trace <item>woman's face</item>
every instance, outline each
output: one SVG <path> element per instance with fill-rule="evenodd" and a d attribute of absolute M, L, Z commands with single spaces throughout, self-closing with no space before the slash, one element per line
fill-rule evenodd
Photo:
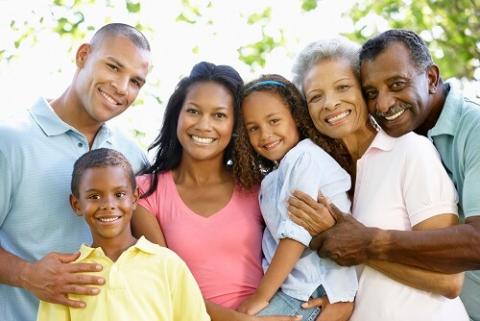
<path fill-rule="evenodd" d="M 309 112 L 315 126 L 320 133 L 333 138 L 341 139 L 355 132 L 367 124 L 368 116 L 367 107 L 362 95 L 360 84 L 349 62 L 346 59 L 340 58 L 320 61 L 310 69 L 305 78 L 304 83 L 304 92 L 308 106 Z"/>
<path fill-rule="evenodd" d="M 209 81 L 196 83 L 189 88 L 179 115 L 177 129 L 177 136 L 183 149 L 182 158 L 191 158 L 198 161 L 215 159 L 219 158 L 223 160 L 224 151 L 231 139 L 234 125 L 234 106 L 233 98 L 228 90 L 223 86 L 215 82 Z"/>

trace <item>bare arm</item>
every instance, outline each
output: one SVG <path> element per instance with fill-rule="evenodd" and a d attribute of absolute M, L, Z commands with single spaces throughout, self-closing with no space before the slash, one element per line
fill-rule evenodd
<path fill-rule="evenodd" d="M 77 308 L 84 307 L 85 303 L 81 301 L 69 300 L 66 295 L 73 293 L 87 295 L 95 295 L 99 293 L 100 289 L 87 285 L 101 285 L 105 282 L 103 278 L 91 275 L 80 274 L 83 272 L 96 272 L 102 269 L 101 265 L 96 264 L 78 263 L 72 263 L 79 255 L 79 253 L 70 254 L 50 253 L 38 261 L 31 263 L 24 260 L 0 248 L 0 283 L 11 286 L 23 288 L 29 291 L 41 300 L 48 302 L 66 305 Z"/>
<path fill-rule="evenodd" d="M 266 306 L 285 280 L 299 259 L 306 247 L 301 243 L 292 239 L 286 238 L 285 239 L 281 239 L 270 264 L 255 293 L 246 300 L 239 306 L 238 311 L 253 315 L 257 313 Z"/>
<path fill-rule="evenodd" d="M 205 300 L 207 309 L 212 321 L 300 321 L 302 317 L 296 316 L 265 316 L 259 317 L 250 315 L 226 308 L 212 302 Z"/>
<path fill-rule="evenodd" d="M 138 205 L 132 217 L 131 225 L 132 223 L 132 232 L 135 237 L 141 237 L 142 235 L 150 241 L 158 244 L 165 247 L 167 244 L 160 226 L 157 220 L 153 214 L 142 206 Z"/>

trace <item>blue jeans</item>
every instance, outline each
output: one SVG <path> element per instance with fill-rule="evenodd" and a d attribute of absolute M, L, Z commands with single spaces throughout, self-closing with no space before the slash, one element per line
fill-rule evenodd
<path fill-rule="evenodd" d="M 302 315 L 302 321 L 313 321 L 317 318 L 321 311 L 318 307 L 307 309 L 302 308 L 301 305 L 305 302 L 291 297 L 279 290 L 270 301 L 269 305 L 259 312 L 257 316 L 285 315 L 289 316 Z M 325 290 L 324 292 L 323 286 L 320 285 L 314 292 L 310 298 L 318 298 L 325 295 Z"/>

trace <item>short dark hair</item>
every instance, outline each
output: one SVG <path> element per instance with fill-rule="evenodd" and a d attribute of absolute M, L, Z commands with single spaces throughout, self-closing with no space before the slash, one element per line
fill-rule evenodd
<path fill-rule="evenodd" d="M 104 38 L 113 36 L 117 36 L 121 35 L 126 37 L 138 48 L 143 50 L 150 51 L 150 46 L 149 42 L 142 32 L 130 25 L 122 23 L 110 23 L 102 27 L 97 31 L 95 33 L 90 42 L 90 44 L 94 47 L 103 41 Z"/>
<path fill-rule="evenodd" d="M 236 133 L 239 114 L 241 95 L 241 91 L 243 84 L 243 80 L 237 71 L 229 65 L 217 65 L 207 62 L 200 62 L 195 65 L 191 71 L 189 76 L 183 78 L 177 85 L 167 104 L 160 133 L 149 148 L 148 150 L 157 149 L 153 164 L 143 169 L 139 174 L 151 174 L 160 173 L 174 169 L 180 164 L 183 149 L 178 139 L 177 134 L 178 119 L 184 102 L 190 88 L 195 84 L 203 82 L 215 82 L 225 87 L 231 95 L 233 99 L 234 129 L 232 133 Z M 233 153 L 234 139 L 232 138 L 224 152 L 224 160 L 225 166 L 232 159 Z M 146 197 L 152 194 L 156 188 L 158 180 L 156 175 L 153 175 L 151 184 L 149 188 L 141 197 Z"/>
<path fill-rule="evenodd" d="M 411 60 L 419 71 L 423 71 L 433 64 L 433 61 L 427 46 L 423 40 L 415 33 L 413 31 L 401 29 L 391 29 L 380 34 L 375 37 L 368 40 L 362 47 L 360 51 L 360 65 L 366 60 L 373 60 L 393 43 L 402 43 L 409 51 Z"/>
<path fill-rule="evenodd" d="M 93 168 L 102 168 L 111 166 L 123 168 L 128 176 L 133 190 L 135 190 L 136 186 L 135 176 L 132 168 L 129 162 L 123 154 L 112 149 L 104 148 L 98 148 L 90 151 L 81 156 L 74 164 L 74 168 L 72 173 L 71 186 L 71 191 L 74 196 L 79 197 L 79 190 L 78 190 L 80 182 L 86 170 Z"/>

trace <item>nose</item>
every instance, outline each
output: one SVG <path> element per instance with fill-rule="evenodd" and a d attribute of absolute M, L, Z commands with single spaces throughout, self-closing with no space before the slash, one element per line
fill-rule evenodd
<path fill-rule="evenodd" d="M 205 131 L 209 131 L 211 128 L 211 120 L 209 116 L 207 115 L 202 115 L 202 116 L 199 120 L 196 127 L 201 130 Z"/>
<path fill-rule="evenodd" d="M 119 76 L 111 82 L 112 87 L 114 87 L 117 94 L 122 95 L 126 95 L 128 92 L 128 87 L 130 79 L 127 77 L 125 77 Z"/>
<path fill-rule="evenodd" d="M 264 126 L 260 128 L 259 127 L 260 135 L 260 139 L 262 143 L 266 141 L 272 136 L 272 132 L 268 126 Z"/>
<path fill-rule="evenodd" d="M 391 94 L 384 92 L 379 92 L 377 97 L 376 100 L 375 108 L 376 112 L 385 113 L 387 113 L 391 107 L 395 104 L 395 100 L 393 96 Z"/>
<path fill-rule="evenodd" d="M 100 205 L 101 209 L 104 210 L 113 210 L 115 207 L 114 202 L 114 198 L 111 196 L 107 196 L 102 199 L 102 203 Z"/>
<path fill-rule="evenodd" d="M 324 108 L 328 110 L 334 110 L 340 106 L 340 100 L 338 96 L 339 95 L 331 94 L 325 94 Z"/>

